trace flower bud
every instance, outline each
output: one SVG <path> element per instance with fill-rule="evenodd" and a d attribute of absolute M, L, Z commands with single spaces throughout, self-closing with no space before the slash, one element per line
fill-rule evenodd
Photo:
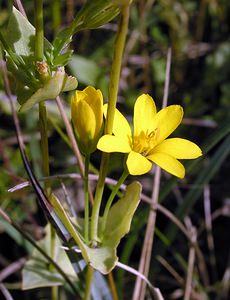
<path fill-rule="evenodd" d="M 89 86 L 82 91 L 77 90 L 71 99 L 71 111 L 72 121 L 74 126 L 80 149 L 81 149 L 82 153 L 86 155 L 91 153 L 95 151 L 98 140 L 102 134 L 103 126 L 103 97 L 101 92 L 98 88 L 98 90 L 91 86 Z"/>

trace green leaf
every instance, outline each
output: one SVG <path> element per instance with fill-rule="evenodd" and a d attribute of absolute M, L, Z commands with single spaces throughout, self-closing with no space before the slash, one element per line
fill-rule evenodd
<path fill-rule="evenodd" d="M 41 287 L 47 287 L 54 286 L 63 285 L 65 282 L 63 278 L 55 269 L 50 267 L 43 255 L 34 247 L 31 258 L 27 261 L 23 269 L 22 276 L 22 289 L 24 290 Z M 55 243 L 54 247 L 55 251 L 53 259 L 58 264 L 73 281 L 77 280 L 77 276 L 65 252 L 61 247 L 61 243 L 57 237 L 55 237 Z M 37 243 L 51 258 L 51 243 L 50 241 L 51 237 L 51 232 L 50 227 L 48 224 L 45 229 L 46 233 L 45 237 Z"/>
<path fill-rule="evenodd" d="M 14 7 L 13 8 L 12 13 L 10 17 L 5 36 L 8 45 L 16 54 L 21 56 L 24 57 L 28 57 L 34 54 L 34 50 L 35 30 L 34 26 Z M 51 44 L 47 41 L 49 40 L 44 39 L 44 43 L 45 49 L 46 49 L 51 47 Z"/>
<path fill-rule="evenodd" d="M 118 4 L 111 0 L 100 0 L 94 1 L 88 0 L 85 5 L 81 10 L 74 21 L 73 21 L 72 25 L 74 32 L 76 32 L 80 30 L 93 29 L 97 28 L 109 22 L 115 17 L 119 14 L 120 9 Z"/>
<path fill-rule="evenodd" d="M 20 112 L 24 112 L 29 109 L 34 105 L 42 101 L 49 99 L 54 99 L 63 91 L 67 91 L 72 90 L 76 88 L 78 83 L 75 77 L 69 76 L 65 73 L 64 68 L 60 68 L 59 70 L 55 72 L 54 76 L 42 87 L 35 92 L 20 108 Z"/>
<path fill-rule="evenodd" d="M 65 52 L 66 53 L 61 54 L 56 57 L 55 58 L 53 61 L 53 65 L 55 68 L 58 67 L 67 65 L 71 59 L 73 52 L 73 50 L 69 50 Z"/>
<path fill-rule="evenodd" d="M 72 74 L 78 78 L 79 82 L 80 82 L 86 85 L 91 85 L 95 86 L 96 84 L 97 79 L 99 75 L 100 71 L 96 63 L 93 61 L 87 58 L 83 57 L 79 55 L 73 55 L 71 61 L 70 60 L 68 67 L 69 65 Z"/>
<path fill-rule="evenodd" d="M 36 77 L 36 73 L 34 59 L 35 30 L 32 24 L 13 6 L 12 12 L 10 16 L 7 28 L 5 33 L 0 36 L 2 42 L 5 50 L 7 54 L 7 66 L 8 70 L 12 73 L 15 79 L 15 91 L 18 97 L 19 104 L 21 104 L 33 94 L 37 90 L 40 85 L 39 81 Z M 44 38 L 44 45 L 46 52 L 51 48 L 51 44 Z"/>
<path fill-rule="evenodd" d="M 7 41 L 8 44 L 11 49 L 17 54 L 23 56 L 29 56 L 33 54 L 34 48 L 35 29 L 29 21 L 14 7 L 13 8 L 12 13 L 10 17 L 6 33 Z"/>
<path fill-rule="evenodd" d="M 82 30 L 93 29 L 97 28 L 107 23 L 117 16 L 120 10 L 117 4 L 111 0 L 100 0 L 94 1 L 88 0 L 76 16 L 72 23 L 66 28 L 61 31 L 56 37 L 53 43 L 53 54 L 54 60 L 60 54 L 62 50 L 68 46 L 72 39 L 72 35 Z"/>
<path fill-rule="evenodd" d="M 106 225 L 106 229 L 102 238 L 100 247 L 96 248 L 92 248 L 86 247 L 91 265 L 102 273 L 105 274 L 109 273 L 115 266 L 118 259 L 116 254 L 116 250 L 122 237 L 129 232 L 131 224 L 132 219 L 140 200 L 141 186 L 139 182 L 134 182 L 128 186 L 124 196 L 117 202 L 112 206 L 109 212 L 107 221 Z"/>

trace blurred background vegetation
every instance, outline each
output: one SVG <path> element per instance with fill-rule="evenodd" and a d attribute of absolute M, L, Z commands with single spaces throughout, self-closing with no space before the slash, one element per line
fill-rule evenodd
<path fill-rule="evenodd" d="M 229 299 L 230 267 L 230 246 L 229 223 L 230 209 L 229 177 L 230 163 L 229 157 L 230 147 L 230 12 L 230 2 L 226 0 L 202 0 L 198 1 L 180 0 L 134 0 L 132 5 L 129 29 L 120 84 L 118 104 L 119 109 L 131 118 L 135 99 L 143 92 L 153 95 L 159 110 L 162 103 L 165 75 L 166 59 L 168 48 L 172 47 L 172 57 L 169 96 L 168 104 L 181 104 L 185 112 L 185 118 L 176 135 L 190 139 L 200 145 L 204 152 L 203 158 L 186 165 L 188 171 L 185 179 L 179 181 L 163 173 L 161 185 L 160 202 L 181 219 L 189 230 L 192 223 L 197 229 L 197 238 L 202 254 L 202 259 L 197 259 L 194 274 L 192 299 Z M 17 144 L 14 127 L 8 101 L 4 91 L 2 76 L 0 78 L 0 207 L 36 239 L 43 237 L 46 220 L 41 210 L 37 205 L 35 195 L 29 187 L 10 193 L 8 189 L 27 180 Z M 156 233 L 149 278 L 162 292 L 166 299 L 183 299 L 183 287 L 186 274 L 189 245 L 183 234 L 177 230 L 168 218 L 158 212 Z M 84 31 L 74 36 L 71 48 L 75 51 L 67 68 L 67 72 L 76 76 L 79 82 L 79 89 L 92 85 L 102 90 L 106 101 L 108 93 L 108 85 L 115 35 L 117 27 L 117 19 L 96 30 Z M 73 173 L 78 171 L 70 148 L 60 135 L 63 125 L 53 102 L 49 102 L 49 138 L 51 171 L 52 175 Z M 137 269 L 147 221 L 148 205 L 142 203 L 135 216 L 130 234 L 122 241 L 119 251 L 121 261 Z M 46 39 L 51 41 L 61 27 L 70 23 L 85 1 L 54 1 L 44 1 Z M 27 257 L 29 251 L 21 235 L 0 219 L 0 282 L 3 270 L 13 263 Z M 37 117 L 37 111 L 34 107 L 29 114 L 19 114 L 22 129 L 34 170 L 37 176 L 41 178 L 41 163 Z M 49 289 L 38 289 L 34 291 L 20 291 L 21 283 L 20 263 L 18 269 L 3 281 L 15 299 L 49 299 Z M 78 212 L 82 210 L 82 183 L 68 178 L 63 180 L 54 179 L 51 184 L 58 194 L 63 194 L 62 183 L 64 183 L 68 194 Z M 121 299 L 130 299 L 135 278 L 118 269 L 114 274 Z M 122 155 L 114 154 L 110 163 L 110 177 L 119 178 L 122 168 Z M 12 1 L 0 1 L 0 27 L 5 28 L 12 5 Z M 144 193 L 150 195 L 152 187 L 152 173 L 136 178 L 142 182 Z M 33 23 L 34 13 L 33 1 L 24 0 L 23 5 L 29 20 Z M 100 153 L 94 153 L 92 171 L 96 171 L 99 166 Z M 67 111 L 69 110 L 69 95 L 63 95 Z M 1 60 L 5 56 L 1 50 Z M 69 299 L 63 294 L 63 299 Z"/>

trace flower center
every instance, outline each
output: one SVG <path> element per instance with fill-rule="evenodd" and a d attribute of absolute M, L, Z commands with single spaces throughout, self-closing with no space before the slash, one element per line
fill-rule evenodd
<path fill-rule="evenodd" d="M 159 137 L 159 128 L 156 128 L 156 129 L 152 131 L 149 134 L 148 129 L 146 132 L 142 131 L 141 132 L 138 136 L 134 136 L 133 141 L 133 149 L 134 151 L 139 153 L 144 156 L 147 156 L 153 149 L 156 146 L 158 137 Z"/>

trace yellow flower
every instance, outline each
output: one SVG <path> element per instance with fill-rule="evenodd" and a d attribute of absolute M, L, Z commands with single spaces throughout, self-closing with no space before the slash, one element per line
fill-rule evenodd
<path fill-rule="evenodd" d="M 73 123 L 79 144 L 81 151 L 85 154 L 89 154 L 95 151 L 98 140 L 102 134 L 103 124 L 103 97 L 101 92 L 98 88 L 98 90 L 91 86 L 88 86 L 82 91 L 77 90 L 71 99 L 71 114 Z"/>
<path fill-rule="evenodd" d="M 161 110 L 157 113 L 155 104 L 151 96 L 144 94 L 137 98 L 134 108 L 134 115 L 133 119 L 134 127 L 133 135 L 128 122 L 122 114 L 116 108 L 113 130 L 113 135 L 105 135 L 101 137 L 97 145 L 98 149 L 105 152 L 115 152 L 128 153 L 126 164 L 128 170 L 131 175 L 139 175 L 149 172 L 153 163 L 157 164 L 163 169 L 172 174 L 180 178 L 184 178 L 185 172 L 184 166 L 176 159 L 193 159 L 202 155 L 201 149 L 194 143 L 188 140 L 180 138 L 170 138 L 166 139 L 178 126 L 181 122 L 183 115 L 183 110 L 181 106 L 177 105 L 171 105 Z M 104 110 L 106 115 L 107 108 L 105 105 Z"/>

